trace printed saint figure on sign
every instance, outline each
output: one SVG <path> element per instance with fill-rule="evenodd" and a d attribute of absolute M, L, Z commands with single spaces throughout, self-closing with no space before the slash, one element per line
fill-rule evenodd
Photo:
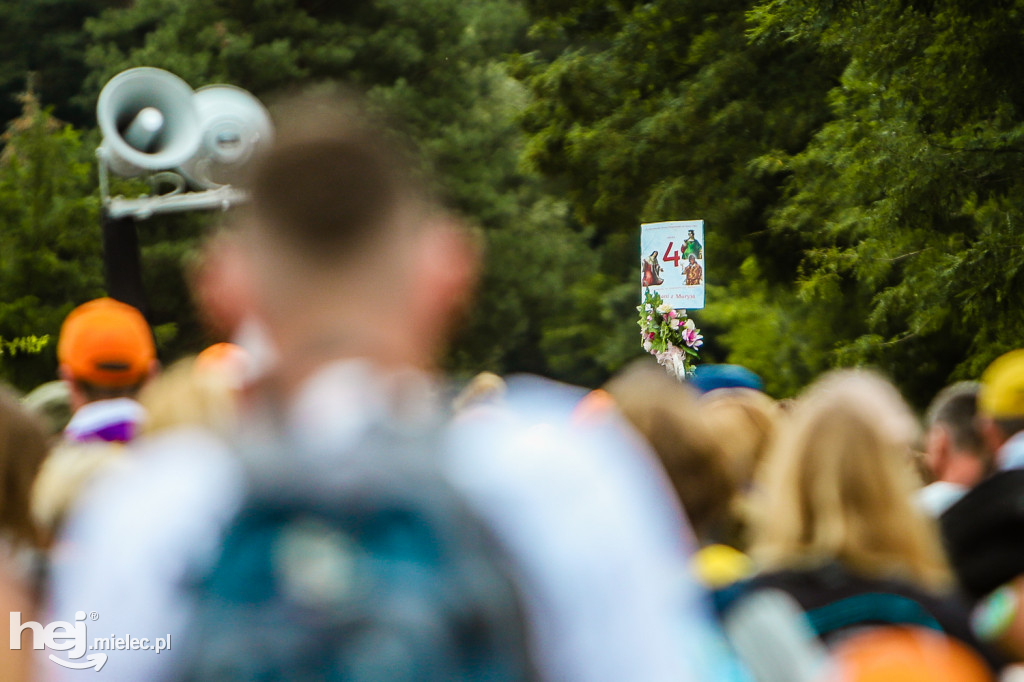
<path fill-rule="evenodd" d="M 703 270 L 697 262 L 695 255 L 691 253 L 688 258 L 688 265 L 684 268 L 685 282 L 686 286 L 701 285 Z"/>
<path fill-rule="evenodd" d="M 688 259 L 692 254 L 696 259 L 703 260 L 703 252 L 701 243 L 695 238 L 695 231 L 691 229 L 688 232 L 687 238 L 684 242 L 684 249 L 682 255 L 683 259 Z"/>
<path fill-rule="evenodd" d="M 662 269 L 658 259 L 658 251 L 654 251 L 650 256 L 642 261 L 642 287 L 656 286 L 662 284 L 664 280 L 661 276 Z"/>

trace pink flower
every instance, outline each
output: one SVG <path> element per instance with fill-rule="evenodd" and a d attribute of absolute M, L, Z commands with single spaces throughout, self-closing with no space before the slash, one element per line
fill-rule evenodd
<path fill-rule="evenodd" d="M 650 331 L 647 335 L 647 337 L 649 340 L 653 340 L 655 337 L 655 333 L 651 332 Z"/>
<path fill-rule="evenodd" d="M 666 315 L 668 318 L 673 319 L 677 317 L 677 313 L 674 309 L 669 311 Z"/>
<path fill-rule="evenodd" d="M 702 343 L 702 335 L 697 331 L 693 329 L 688 329 L 683 331 L 682 336 L 687 346 L 694 348 L 699 348 Z"/>

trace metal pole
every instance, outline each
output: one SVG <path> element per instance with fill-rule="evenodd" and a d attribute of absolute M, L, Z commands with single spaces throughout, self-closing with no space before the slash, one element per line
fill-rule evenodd
<path fill-rule="evenodd" d="M 103 258 L 108 296 L 138 308 L 144 315 L 148 314 L 145 292 L 141 272 L 141 255 L 135 218 L 131 216 L 113 217 L 105 206 L 102 213 Z"/>

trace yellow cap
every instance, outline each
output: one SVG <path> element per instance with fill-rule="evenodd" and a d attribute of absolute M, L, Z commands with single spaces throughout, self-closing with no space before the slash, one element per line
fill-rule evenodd
<path fill-rule="evenodd" d="M 751 575 L 754 570 L 753 562 L 749 557 L 738 550 L 729 546 L 720 544 L 714 544 L 696 551 L 691 560 L 691 568 L 698 579 L 706 586 L 713 589 L 720 589 L 728 586 Z"/>
<path fill-rule="evenodd" d="M 991 363 L 982 375 L 978 404 L 978 409 L 980 413 L 993 418 L 1013 418 L 1024 417 L 1024 349 L 1017 349 L 1001 356 Z"/>

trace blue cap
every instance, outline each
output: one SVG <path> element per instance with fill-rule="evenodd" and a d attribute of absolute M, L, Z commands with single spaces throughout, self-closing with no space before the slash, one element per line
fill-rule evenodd
<path fill-rule="evenodd" d="M 750 370 L 739 365 L 725 364 L 712 364 L 708 365 L 699 365 L 695 368 L 693 377 L 688 382 L 702 393 L 721 388 L 748 388 L 763 391 L 763 383 L 760 377 Z"/>

